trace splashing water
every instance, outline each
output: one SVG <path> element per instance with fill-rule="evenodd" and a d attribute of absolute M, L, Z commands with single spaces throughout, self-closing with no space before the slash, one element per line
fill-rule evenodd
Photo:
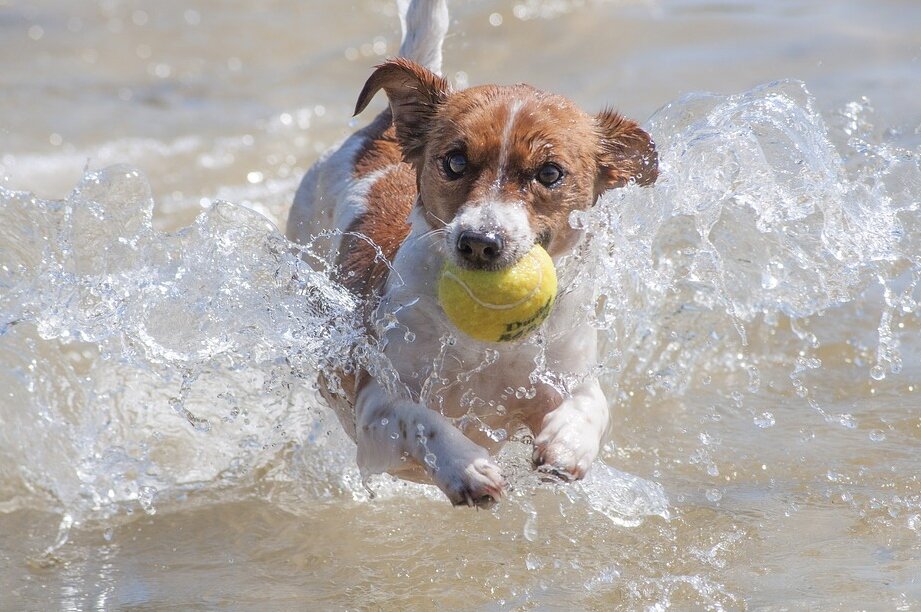
<path fill-rule="evenodd" d="M 346 366 L 350 345 L 375 350 L 362 336 L 352 296 L 304 261 L 323 267 L 324 255 L 288 243 L 266 219 L 249 209 L 222 202 L 203 212 L 194 225 L 173 234 L 153 230 L 150 186 L 135 168 L 113 167 L 87 175 L 67 200 L 45 201 L 24 193 L 0 189 L 0 360 L 6 366 L 0 374 L 0 495 L 12 507 L 50 507 L 71 517 L 109 517 L 137 506 L 148 513 L 191 490 L 219 491 L 265 480 L 296 480 L 318 497 L 344 490 L 359 500 L 367 497 L 352 463 L 354 451 L 314 393 L 315 373 Z M 693 95 L 664 107 L 648 124 L 660 150 L 661 177 L 655 188 L 612 191 L 594 209 L 573 215 L 572 222 L 591 236 L 572 258 L 572 283 L 592 282 L 595 298 L 580 314 L 600 329 L 605 347 L 599 370 L 611 398 L 628 404 L 635 395 L 680 397 L 700 381 L 722 376 L 727 388 L 757 394 L 763 387 L 762 370 L 780 365 L 797 394 L 828 419 L 845 424 L 847 415 L 829 415 L 809 391 L 809 375 L 837 356 L 821 354 L 822 347 L 845 345 L 874 380 L 901 371 L 901 339 L 917 308 L 919 234 L 917 196 L 921 182 L 917 154 L 877 144 L 864 131 L 860 104 L 845 110 L 834 133 L 846 141 L 835 145 L 802 84 L 780 81 L 737 96 Z M 668 516 L 666 495 L 658 485 L 598 464 L 592 478 L 565 493 L 621 525 L 635 525 L 644 515 Z M 875 326 L 854 341 L 852 325 L 879 304 Z M 534 377 L 566 388 L 568 376 L 539 366 Z M 772 426 L 775 416 L 759 410 L 758 427 Z M 430 495 L 432 490 L 410 485 L 394 491 Z M 741 407 L 745 393 L 735 390 L 730 396 Z"/>
<path fill-rule="evenodd" d="M 709 376 L 715 371 L 743 371 L 748 378 L 747 390 L 756 393 L 760 385 L 758 363 L 777 358 L 778 330 L 790 329 L 783 337 L 797 345 L 778 354 L 796 356 L 793 377 L 822 363 L 813 357 L 820 343 L 808 323 L 833 333 L 834 324 L 822 328 L 821 322 L 850 316 L 871 304 L 866 292 L 875 283 L 883 288 L 886 302 L 879 320 L 874 377 L 900 371 L 899 342 L 891 330 L 895 312 L 914 313 L 918 272 L 918 195 L 921 178 L 917 154 L 868 143 L 870 135 L 858 132 L 859 115 L 845 115 L 846 157 L 836 150 L 808 92 L 800 82 L 772 83 L 737 96 L 694 94 L 663 108 L 650 119 L 650 127 L 659 148 L 661 177 L 655 188 L 609 192 L 602 207 L 575 214 L 572 222 L 592 233 L 592 245 L 576 257 L 585 258 L 597 301 L 586 313 L 606 337 L 608 383 L 627 392 L 639 388 L 648 393 L 680 393 L 698 376 Z"/>
<path fill-rule="evenodd" d="M 312 438 L 309 421 L 292 413 L 289 404 L 297 401 L 293 381 L 301 382 L 311 373 L 343 361 L 342 346 L 359 331 L 353 324 L 354 303 L 348 293 L 305 265 L 290 244 L 258 213 L 222 202 L 201 215 L 193 226 L 174 234 L 157 233 L 151 226 L 152 200 L 147 182 L 136 170 L 123 166 L 88 174 L 67 201 L 42 201 L 28 194 L 2 191 L 4 243 L 15 247 L 5 251 L 2 282 L 3 386 L 9 393 L 3 404 L 0 450 L 5 473 L 2 487 L 43 493 L 59 506 L 77 512 L 113 510 L 123 501 L 137 501 L 149 511 L 158 492 L 194 484 L 228 480 L 263 463 L 287 444 Z"/>

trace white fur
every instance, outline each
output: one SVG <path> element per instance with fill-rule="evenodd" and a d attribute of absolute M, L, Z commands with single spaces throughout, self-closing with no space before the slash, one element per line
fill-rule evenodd
<path fill-rule="evenodd" d="M 509 108 L 509 113 L 503 130 L 502 141 L 500 147 L 499 164 L 496 182 L 493 187 L 494 193 L 498 193 L 505 181 L 505 177 L 507 169 L 509 151 L 514 124 L 516 118 L 523 105 L 522 100 L 515 100 Z"/>
<path fill-rule="evenodd" d="M 411 59 L 437 74 L 441 74 L 442 62 L 442 44 L 449 26 L 449 18 L 446 0 L 397 0 L 403 36 L 399 53 L 401 57 Z"/>
<path fill-rule="evenodd" d="M 513 263 L 530 250 L 535 243 L 536 235 L 524 206 L 521 202 L 490 201 L 466 204 L 446 226 L 446 240 L 448 245 L 455 245 L 462 231 L 471 230 L 482 233 L 492 233 L 501 234 L 506 244 L 501 256 L 504 264 Z M 452 256 L 460 264 L 460 259 L 455 250 L 451 249 Z"/>
<path fill-rule="evenodd" d="M 364 143 L 365 137 L 359 133 L 352 135 L 337 147 L 326 152 L 307 173 L 302 180 L 296 193 L 286 226 L 286 236 L 293 242 L 304 245 L 311 243 L 316 248 L 327 248 L 330 258 L 338 251 L 340 235 L 318 243 L 313 238 L 317 235 L 347 228 L 356 217 L 363 212 L 366 205 L 366 195 L 371 183 L 356 183 L 353 179 L 354 160 Z"/>

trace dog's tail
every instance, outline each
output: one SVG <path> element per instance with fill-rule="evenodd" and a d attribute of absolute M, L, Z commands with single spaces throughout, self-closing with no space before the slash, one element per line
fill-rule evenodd
<path fill-rule="evenodd" d="M 442 66 L 442 45 L 449 26 L 449 18 L 446 0 L 397 0 L 402 32 L 402 39 L 399 56 L 413 61 L 440 75 Z"/>

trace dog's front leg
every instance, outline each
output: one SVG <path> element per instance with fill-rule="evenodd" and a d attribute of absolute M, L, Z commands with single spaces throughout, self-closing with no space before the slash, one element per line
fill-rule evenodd
<path fill-rule="evenodd" d="M 491 460 L 487 451 L 470 440 L 439 413 L 409 400 L 393 399 L 375 380 L 370 380 L 359 392 L 356 403 L 356 422 L 357 461 L 364 475 L 387 471 L 396 473 L 407 468 L 407 461 L 423 469 L 454 505 L 487 506 L 504 496 L 505 482 L 498 466 Z"/>
<path fill-rule="evenodd" d="M 555 408 L 544 415 L 534 441 L 533 461 L 536 466 L 543 466 L 570 479 L 580 479 L 584 477 L 599 451 L 602 440 L 607 431 L 609 420 L 609 410 L 606 399 L 597 380 L 591 379 L 578 386 L 572 396 L 564 400 Z"/>

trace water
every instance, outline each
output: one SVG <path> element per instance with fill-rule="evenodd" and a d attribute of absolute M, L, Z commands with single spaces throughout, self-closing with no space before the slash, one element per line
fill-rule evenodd
<path fill-rule="evenodd" d="M 249 5 L 166 3 L 10 3 L 0 24 L 0 68 L 7 94 L 0 105 L 0 447 L 0 608 L 387 606 L 529 607 L 916 607 L 920 601 L 921 495 L 918 482 L 919 274 L 919 9 L 911 2 L 803 6 L 785 3 L 477 2 L 458 6 L 445 54 L 449 76 L 460 82 L 525 81 L 566 93 L 590 109 L 612 102 L 646 122 L 660 148 L 662 177 L 654 189 L 623 189 L 573 221 L 593 237 L 580 253 L 597 298 L 581 313 L 599 328 L 607 354 L 598 372 L 615 404 L 613 437 L 586 482 L 568 486 L 544 482 L 527 468 L 528 441 L 511 441 L 499 458 L 514 487 L 508 500 L 489 511 L 451 510 L 436 490 L 382 478 L 365 489 L 354 465 L 354 448 L 317 396 L 312 377 L 343 360 L 343 347 L 360 338 L 349 294 L 306 266 L 278 231 L 300 175 L 323 149 L 348 132 L 353 99 L 369 68 L 397 46 L 390 3 L 265 2 L 256 21 Z M 542 378 L 566 384 L 562 374 L 540 370 Z M 606 41 L 607 54 L 585 40 Z"/>

